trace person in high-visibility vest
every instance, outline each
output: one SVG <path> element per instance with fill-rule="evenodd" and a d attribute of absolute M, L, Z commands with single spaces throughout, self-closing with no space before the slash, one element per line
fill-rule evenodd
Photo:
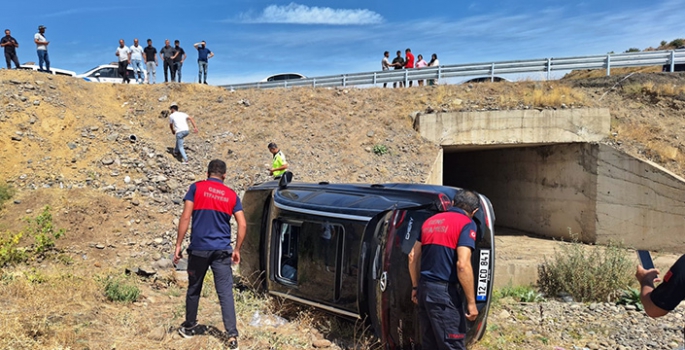
<path fill-rule="evenodd" d="M 279 179 L 285 172 L 288 167 L 285 155 L 283 154 L 275 143 L 272 142 L 267 145 L 269 150 L 273 156 L 271 169 L 270 167 L 269 171 L 270 175 L 274 175 L 274 179 Z"/>

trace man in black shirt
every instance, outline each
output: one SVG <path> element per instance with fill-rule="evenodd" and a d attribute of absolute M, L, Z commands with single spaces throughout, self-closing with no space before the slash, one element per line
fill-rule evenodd
<path fill-rule="evenodd" d="M 173 68 L 173 58 L 176 52 L 174 48 L 170 44 L 169 39 L 165 40 L 165 45 L 160 51 L 159 56 L 163 61 L 163 65 L 165 82 L 168 82 L 168 71 L 172 72 L 171 73 L 171 80 L 174 81 L 175 79 L 175 72 Z"/>
<path fill-rule="evenodd" d="M 393 66 L 395 70 L 402 69 L 403 69 L 405 62 L 403 57 L 402 56 L 402 52 L 398 50 L 397 52 L 397 56 L 392 62 L 391 66 Z M 393 88 L 397 87 L 399 83 L 399 87 L 405 86 L 403 82 L 399 82 L 397 83 L 393 83 Z"/>
<path fill-rule="evenodd" d="M 185 52 L 180 46 L 179 40 L 175 40 L 175 53 L 173 57 L 172 56 L 174 67 L 173 65 L 172 77 L 172 81 L 174 81 L 174 75 L 178 78 L 178 82 L 181 83 L 181 71 L 183 63 L 186 58 Z"/>
<path fill-rule="evenodd" d="M 156 80 L 156 66 L 158 66 L 157 56 L 157 52 L 156 48 L 152 46 L 152 40 L 147 38 L 147 45 L 144 49 L 145 59 L 147 72 L 148 84 L 155 84 Z"/>
<path fill-rule="evenodd" d="M 659 271 L 655 269 L 646 270 L 640 266 L 637 267 L 636 277 L 641 286 L 641 300 L 646 314 L 654 318 L 660 317 L 665 315 L 676 308 L 682 300 L 685 300 L 685 255 L 682 255 L 664 276 L 662 280 L 658 278 Z M 661 281 L 656 289 L 653 283 Z"/>
<path fill-rule="evenodd" d="M 14 38 L 9 34 L 11 33 L 9 29 L 5 29 L 5 35 L 0 41 L 0 46 L 4 47 L 4 51 L 7 67 L 7 69 L 11 69 L 11 62 L 14 62 L 16 68 L 20 67 L 19 61 L 15 49 L 19 47 L 18 43 L 15 38 Z"/>

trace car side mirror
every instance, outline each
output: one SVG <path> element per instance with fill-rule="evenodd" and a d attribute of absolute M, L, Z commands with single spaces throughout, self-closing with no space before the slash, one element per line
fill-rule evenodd
<path fill-rule="evenodd" d="M 292 182 L 293 174 L 292 172 L 288 171 L 286 171 L 281 177 L 279 181 L 279 186 L 280 188 L 284 188 L 287 187 L 288 184 Z"/>
<path fill-rule="evenodd" d="M 100 76 L 100 73 L 98 73 L 100 72 L 96 73 L 93 75 L 97 78 L 101 77 Z"/>

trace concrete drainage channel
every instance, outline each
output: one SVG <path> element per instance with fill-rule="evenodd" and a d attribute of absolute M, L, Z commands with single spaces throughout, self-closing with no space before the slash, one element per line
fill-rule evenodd
<path fill-rule="evenodd" d="M 668 252 L 680 252 L 685 250 L 685 207 L 681 204 L 685 195 L 685 180 L 652 163 L 635 158 L 602 143 L 610 131 L 610 115 L 608 109 L 570 109 L 566 110 L 552 110 L 498 111 L 430 114 L 417 116 L 413 124 L 422 136 L 441 145 L 442 149 L 427 182 L 475 189 L 489 197 L 495 209 L 497 225 L 534 234 L 541 237 L 571 239 L 571 234 L 576 234 L 583 242 L 603 244 L 612 241 L 621 241 L 628 247 Z"/>

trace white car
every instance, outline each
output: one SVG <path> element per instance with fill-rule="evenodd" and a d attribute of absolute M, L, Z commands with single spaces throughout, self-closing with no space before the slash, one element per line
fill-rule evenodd
<path fill-rule="evenodd" d="M 50 68 L 51 74 L 56 75 L 73 76 L 71 77 L 76 76 L 76 72 L 57 68 Z M 38 65 L 32 64 L 25 64 L 20 66 L 20 69 L 31 70 L 38 71 L 40 67 Z"/>
<path fill-rule="evenodd" d="M 77 75 L 76 77 L 81 78 L 87 81 L 95 82 L 108 83 L 123 83 L 123 79 L 121 77 L 118 72 L 118 66 L 113 64 L 105 64 L 93 68 L 82 74 Z M 132 67 L 127 67 L 128 75 L 130 80 L 130 84 L 136 84 L 135 73 Z M 146 78 L 146 72 L 144 69 L 142 74 L 144 82 Z"/>

